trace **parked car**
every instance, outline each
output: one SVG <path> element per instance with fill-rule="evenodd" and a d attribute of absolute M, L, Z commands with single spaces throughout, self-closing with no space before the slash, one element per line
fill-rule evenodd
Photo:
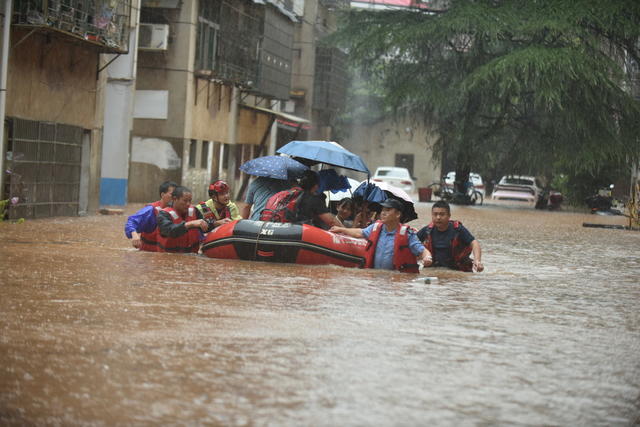
<path fill-rule="evenodd" d="M 485 197 L 485 186 L 482 178 L 479 174 L 471 172 L 469 175 L 469 177 L 474 187 L 474 189 L 482 194 L 483 200 Z M 455 181 L 456 174 L 455 170 L 447 173 L 445 177 L 444 184 L 448 187 L 452 189 Z"/>
<path fill-rule="evenodd" d="M 383 167 L 378 167 L 375 172 L 374 176 L 372 178 L 373 181 L 382 182 L 386 182 L 403 190 L 408 193 L 415 193 L 415 181 L 406 168 L 398 167 L 389 167 L 385 166 Z"/>
<path fill-rule="evenodd" d="M 507 175 L 508 176 L 503 176 L 495 187 L 492 194 L 492 200 L 502 200 L 526 202 L 535 204 L 541 191 L 541 187 L 537 179 L 531 176 Z"/>

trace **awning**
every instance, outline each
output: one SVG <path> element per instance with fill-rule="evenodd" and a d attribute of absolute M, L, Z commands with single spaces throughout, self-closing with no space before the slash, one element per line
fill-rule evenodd
<path fill-rule="evenodd" d="M 269 114 L 271 114 L 290 122 L 294 122 L 300 124 L 309 124 L 310 122 L 309 120 L 290 114 L 265 108 L 263 107 L 253 106 L 245 104 L 238 104 L 242 107 L 259 111 Z"/>

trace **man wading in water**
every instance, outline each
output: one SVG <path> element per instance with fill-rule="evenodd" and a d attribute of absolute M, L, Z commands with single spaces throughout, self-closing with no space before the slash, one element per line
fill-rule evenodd
<path fill-rule="evenodd" d="M 405 272 L 418 273 L 419 270 L 416 257 L 420 258 L 426 267 L 432 263 L 431 253 L 420 243 L 413 229 L 406 225 L 400 223 L 403 209 L 402 203 L 394 199 L 388 199 L 381 203 L 382 209 L 380 220 L 363 229 L 357 228 L 332 227 L 329 231 L 344 234 L 358 238 L 366 238 L 368 242 L 365 267 L 372 268 L 395 270 Z"/>
<path fill-rule="evenodd" d="M 449 204 L 444 201 L 437 201 L 432 207 L 432 222 L 420 230 L 417 235 L 419 239 L 430 252 L 434 254 L 433 266 L 444 266 L 450 268 L 469 272 L 474 271 L 481 272 L 484 268 L 481 259 L 481 248 L 479 243 L 469 231 L 458 221 L 451 221 L 451 213 Z M 470 258 L 469 254 L 473 254 L 474 259 Z"/>

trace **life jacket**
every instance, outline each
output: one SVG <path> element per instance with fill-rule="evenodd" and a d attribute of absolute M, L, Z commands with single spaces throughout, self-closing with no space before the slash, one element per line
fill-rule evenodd
<path fill-rule="evenodd" d="M 408 235 L 411 228 L 405 224 L 401 224 L 397 230 L 394 237 L 393 268 L 401 272 L 412 273 L 419 273 L 419 267 L 416 260 L 416 256 L 412 253 L 409 247 Z M 376 221 L 370 234 L 368 240 L 365 258 L 365 268 L 373 268 L 374 264 L 376 248 L 383 225 L 382 221 Z"/>
<path fill-rule="evenodd" d="M 200 239 L 200 228 L 191 228 L 184 234 L 178 237 L 170 238 L 172 237 L 163 236 L 158 230 L 158 252 L 196 253 L 199 251 Z M 183 218 L 171 207 L 166 208 L 162 211 L 169 213 L 172 219 L 174 224 L 179 224 L 198 219 L 196 215 L 196 208 L 193 206 L 189 206 L 186 217 Z"/>
<path fill-rule="evenodd" d="M 203 215 L 204 220 L 210 223 L 217 221 L 224 218 L 228 218 L 231 219 L 231 212 L 228 206 L 225 205 L 221 211 L 221 214 L 215 207 L 215 202 L 211 201 L 214 205 L 213 209 L 205 202 L 201 202 L 198 204 Z"/>
<path fill-rule="evenodd" d="M 277 193 L 268 199 L 264 209 L 262 210 L 260 219 L 261 221 L 287 223 L 296 222 L 298 217 L 297 208 L 297 204 L 303 192 L 302 188 L 298 187 L 294 187 Z"/>
<path fill-rule="evenodd" d="M 473 268 L 473 263 L 469 256 L 472 251 L 471 245 L 466 245 L 462 244 L 459 238 L 461 222 L 457 221 L 449 221 L 450 224 L 453 224 L 454 230 L 454 236 L 451 242 L 451 255 L 456 269 L 467 272 L 471 272 Z M 429 252 L 433 253 L 432 234 L 435 227 L 433 223 L 431 223 L 427 226 L 426 237 L 423 243 L 425 247 Z"/>
<path fill-rule="evenodd" d="M 155 252 L 157 252 L 158 248 L 157 243 L 157 238 L 159 234 L 157 225 L 156 228 L 151 232 L 143 232 L 140 234 L 141 242 L 140 250 Z M 151 203 L 147 204 L 146 206 L 152 206 L 154 209 L 154 213 L 157 218 L 158 212 L 162 210 L 162 201 L 158 201 Z"/>

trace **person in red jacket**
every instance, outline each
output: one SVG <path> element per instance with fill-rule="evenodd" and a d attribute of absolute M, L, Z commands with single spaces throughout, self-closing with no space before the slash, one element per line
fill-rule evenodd
<path fill-rule="evenodd" d="M 173 205 L 160 211 L 157 218 L 159 232 L 158 241 L 158 252 L 165 252 L 198 253 L 200 242 L 202 238 L 202 232 L 209 232 L 209 225 L 203 218 L 201 213 L 191 204 L 192 200 L 192 191 L 184 186 L 179 186 L 174 189 L 172 199 Z"/>
<path fill-rule="evenodd" d="M 446 201 L 437 201 L 432 207 L 432 222 L 417 233 L 419 240 L 423 242 L 426 248 L 434 254 L 433 267 L 442 266 L 468 272 L 473 271 L 482 272 L 484 268 L 481 259 L 482 254 L 480 244 L 470 232 L 464 227 L 460 221 L 452 221 L 450 207 Z M 473 258 L 469 258 L 472 253 Z"/>
<path fill-rule="evenodd" d="M 356 228 L 332 227 L 329 231 L 348 235 L 352 237 L 368 239 L 368 243 L 365 267 L 372 268 L 387 269 L 413 273 L 419 273 L 419 268 L 416 260 L 420 258 L 425 266 L 431 265 L 432 259 L 431 254 L 419 241 L 414 230 L 410 227 L 400 223 L 403 209 L 402 203 L 394 199 L 388 199 L 381 203 L 382 209 L 380 216 L 380 220 L 375 222 L 364 229 Z"/>
<path fill-rule="evenodd" d="M 170 204 L 172 200 L 172 192 L 178 185 L 172 181 L 164 181 L 159 188 L 160 200 L 152 203 L 148 204 L 133 215 L 129 216 L 125 225 L 125 235 L 131 240 L 132 246 L 141 250 L 157 252 L 157 224 L 156 217 L 159 212 Z"/>

